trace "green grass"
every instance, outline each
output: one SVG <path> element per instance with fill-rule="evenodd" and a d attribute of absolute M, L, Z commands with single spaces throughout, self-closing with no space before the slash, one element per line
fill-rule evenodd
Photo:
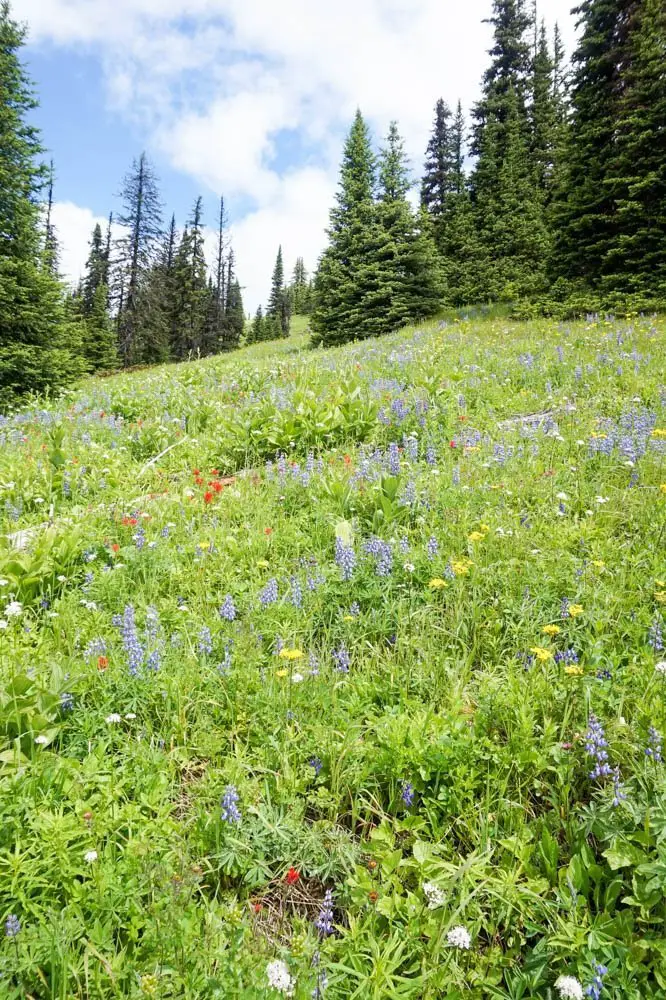
<path fill-rule="evenodd" d="M 591 985 L 596 962 L 605 965 L 603 998 L 663 997 L 666 986 L 666 779 L 654 749 L 666 726 L 666 675 L 658 669 L 666 592 L 666 322 L 516 323 L 500 318 L 437 324 L 328 352 L 307 350 L 306 319 L 298 317 L 292 338 L 197 362 L 90 381 L 67 398 L 0 421 L 0 743 L 0 917 L 17 916 L 21 930 L 0 940 L 0 995 L 5 998 L 271 998 L 267 963 L 286 961 L 298 1000 L 319 989 L 327 999 L 556 998 L 562 974 Z M 611 775 L 594 779 L 585 737 L 593 714 L 604 728 Z M 333 892 L 335 932 L 322 938 L 315 926 L 326 890 Z M 233 785 L 241 822 L 225 821 L 221 801 Z M 447 935 L 460 925 L 470 934 L 470 949 L 457 949 Z"/>

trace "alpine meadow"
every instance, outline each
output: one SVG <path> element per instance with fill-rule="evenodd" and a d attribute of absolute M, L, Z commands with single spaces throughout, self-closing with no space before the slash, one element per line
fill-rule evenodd
<path fill-rule="evenodd" d="M 58 172 L 35 121 L 39 104 L 26 62 L 31 25 L 22 23 L 22 0 L 0 0 L 0 1000 L 664 1000 L 666 987 L 666 11 L 663 0 L 581 0 L 573 52 L 527 0 L 484 1 L 492 41 L 475 103 L 437 94 L 419 177 L 399 122 L 357 110 L 336 150 L 339 180 L 316 262 L 289 237 L 267 238 L 266 297 L 259 306 L 244 281 L 239 199 L 207 189 L 180 220 L 163 202 L 158 153 L 148 137 L 92 228 L 81 277 L 66 273 L 58 215 Z"/>

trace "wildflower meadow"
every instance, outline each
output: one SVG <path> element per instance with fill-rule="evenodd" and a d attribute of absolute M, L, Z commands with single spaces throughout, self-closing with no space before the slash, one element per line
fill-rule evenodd
<path fill-rule="evenodd" d="M 196 362 L 93 379 L 55 401 L 41 400 L 0 417 L 0 994 L 3 1000 L 117 1000 L 121 998 L 395 1000 L 458 998 L 641 1000 L 666 996 L 666 321 L 637 315 L 567 323 L 462 318 L 329 350 L 307 349 L 303 335 Z"/>

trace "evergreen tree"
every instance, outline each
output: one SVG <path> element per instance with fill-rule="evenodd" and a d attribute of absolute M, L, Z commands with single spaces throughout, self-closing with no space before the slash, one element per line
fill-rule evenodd
<path fill-rule="evenodd" d="M 557 142 L 558 110 L 554 63 L 550 53 L 545 23 L 542 20 L 533 65 L 532 98 L 530 110 L 531 139 L 530 146 L 531 157 L 537 189 L 545 195 L 550 188 Z"/>
<path fill-rule="evenodd" d="M 366 300 L 364 325 L 372 321 L 374 332 L 383 333 L 395 329 L 413 320 L 433 316 L 441 306 L 443 295 L 442 273 L 427 215 L 417 220 L 407 200 L 410 185 L 406 154 L 396 123 L 392 122 L 379 162 L 379 200 L 377 208 L 377 217 L 382 238 L 375 244 L 376 252 L 374 262 L 370 254 L 367 265 L 376 285 Z"/>
<path fill-rule="evenodd" d="M 311 287 L 304 261 L 302 257 L 298 257 L 294 269 L 291 284 L 289 290 L 290 303 L 292 312 L 296 314 L 305 314 L 309 312 L 311 307 Z"/>
<path fill-rule="evenodd" d="M 107 308 L 108 290 L 106 284 L 100 283 L 95 289 L 90 306 L 84 316 L 83 349 L 90 368 L 94 371 L 110 371 L 116 368 L 119 362 L 116 341 L 116 333 Z"/>
<path fill-rule="evenodd" d="M 5 402 L 22 392 L 62 386 L 72 381 L 85 368 L 80 353 L 80 327 L 66 318 L 62 288 L 49 269 L 43 267 L 40 200 L 46 173 L 37 160 L 42 151 L 37 129 L 28 121 L 36 103 L 19 55 L 25 36 L 24 29 L 11 19 L 8 0 L 0 1 L 0 401 Z"/>
<path fill-rule="evenodd" d="M 444 212 L 448 195 L 456 189 L 456 170 L 454 138 L 449 122 L 452 113 L 442 98 L 437 101 L 432 134 L 427 147 L 424 171 L 421 188 L 421 206 L 427 210 L 435 220 L 439 221 Z"/>
<path fill-rule="evenodd" d="M 241 288 L 237 279 L 233 278 L 228 290 L 228 295 L 225 326 L 226 336 L 221 346 L 223 350 L 230 350 L 238 347 L 245 328 L 245 316 Z"/>
<path fill-rule="evenodd" d="M 175 215 L 172 215 L 168 231 L 162 240 L 156 261 L 151 268 L 144 284 L 142 292 L 142 310 L 144 317 L 142 336 L 142 355 L 149 363 L 160 363 L 169 360 L 175 355 L 179 330 L 180 312 L 180 303 L 175 278 L 175 266 L 177 231 Z"/>
<path fill-rule="evenodd" d="M 334 344 L 369 335 L 358 324 L 367 290 L 364 284 L 366 260 L 364 256 L 368 234 L 376 224 L 373 199 L 375 183 L 375 162 L 371 147 L 369 129 L 358 110 L 344 148 L 340 182 L 328 229 L 329 244 L 319 261 L 314 290 L 314 306 L 311 322 L 314 343 Z"/>
<path fill-rule="evenodd" d="M 117 221 L 124 231 L 116 243 L 118 274 L 121 290 L 117 319 L 119 345 L 124 365 L 154 360 L 144 348 L 142 340 L 149 312 L 147 298 L 143 293 L 154 262 L 162 231 L 161 207 L 155 173 L 146 156 L 143 152 L 138 161 L 134 161 L 131 170 L 125 178 L 121 196 L 123 200 L 123 211 Z"/>
<path fill-rule="evenodd" d="M 495 31 L 491 65 L 484 75 L 482 98 L 474 110 L 475 121 L 473 151 L 478 158 L 471 179 L 471 192 L 476 228 L 475 264 L 476 298 L 510 300 L 543 292 L 546 284 L 545 272 L 550 249 L 550 236 L 543 210 L 543 201 L 532 164 L 530 146 L 532 139 L 527 103 L 531 74 L 530 49 L 525 37 L 530 23 L 519 0 L 494 0 L 494 14 L 491 20 Z"/>
<path fill-rule="evenodd" d="M 266 311 L 265 328 L 271 330 L 272 334 L 270 339 L 289 336 L 290 324 L 290 305 L 289 296 L 284 284 L 284 269 L 281 245 L 278 252 L 272 276 L 270 297 Z"/>
<path fill-rule="evenodd" d="M 96 291 L 101 285 L 106 284 L 105 278 L 107 270 L 106 253 L 102 233 L 101 226 L 96 223 L 90 242 L 90 252 L 86 264 L 86 271 L 82 286 L 82 294 L 83 312 L 85 316 L 91 312 Z"/>
<path fill-rule="evenodd" d="M 59 256 L 59 251 L 56 231 L 53 219 L 54 163 L 52 159 L 49 165 L 48 176 L 47 209 L 45 226 L 44 249 L 44 266 L 52 275 L 57 276 L 58 272 Z"/>
<path fill-rule="evenodd" d="M 632 0 L 625 15 L 627 41 L 613 147 L 607 166 L 605 185 L 614 205 L 614 236 L 604 264 L 602 289 L 657 296 L 666 299 L 666 10 L 662 0 Z"/>
<path fill-rule="evenodd" d="M 613 155 L 622 83 L 621 68 L 625 60 L 625 42 L 624 19 L 619 15 L 626 5 L 623 0 L 585 0 L 576 10 L 582 30 L 573 58 L 571 95 L 572 117 L 562 168 L 558 173 L 553 214 L 556 229 L 552 268 L 554 276 L 589 285 L 598 285 L 603 273 L 606 259 L 613 242 L 615 227 L 615 205 L 612 191 L 606 183 L 610 161 Z"/>
<path fill-rule="evenodd" d="M 256 311 L 255 316 L 249 329 L 248 330 L 246 340 L 247 344 L 252 344 L 261 342 L 265 339 L 264 332 L 264 327 L 265 321 L 262 307 L 260 304 Z"/>

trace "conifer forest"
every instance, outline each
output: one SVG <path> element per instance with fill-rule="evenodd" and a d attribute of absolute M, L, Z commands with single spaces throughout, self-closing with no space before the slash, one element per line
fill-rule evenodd
<path fill-rule="evenodd" d="M 491 44 L 475 102 L 467 108 L 457 93 L 435 94 L 421 161 L 415 166 L 398 120 L 376 135 L 372 116 L 357 109 L 342 145 L 337 187 L 317 261 L 285 236 L 272 245 L 261 306 L 247 296 L 233 197 L 216 191 L 214 216 L 203 192 L 181 219 L 166 205 L 153 156 L 139 151 L 108 195 L 108 218 L 93 225 L 79 281 L 66 274 L 56 216 L 59 171 L 34 121 L 39 99 L 25 62 L 30 26 L 22 23 L 20 0 L 0 0 L 0 1000 L 488 1000 L 662 1000 L 666 995 L 666 10 L 663 0 L 579 0 L 573 50 L 526 0 L 487 0 Z"/>

